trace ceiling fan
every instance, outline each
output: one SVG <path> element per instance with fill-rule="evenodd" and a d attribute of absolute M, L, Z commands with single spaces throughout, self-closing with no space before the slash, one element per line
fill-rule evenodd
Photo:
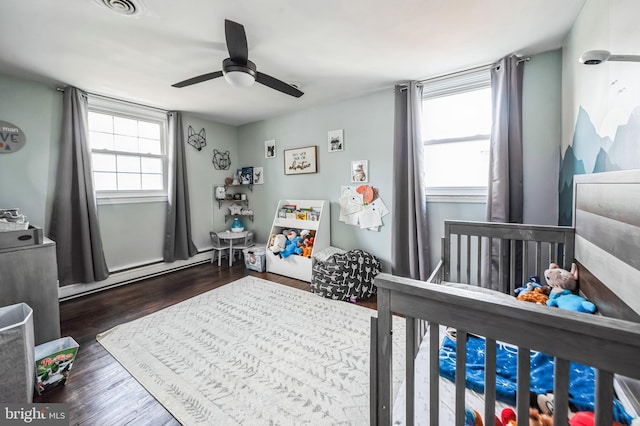
<path fill-rule="evenodd" d="M 296 97 L 302 96 L 303 92 L 291 85 L 268 75 L 257 71 L 256 65 L 252 62 L 248 60 L 248 52 L 247 41 L 244 26 L 231 20 L 225 20 L 225 34 L 227 47 L 229 54 L 229 58 L 224 59 L 222 65 L 222 70 L 204 74 L 176 83 L 171 86 L 180 88 L 214 79 L 223 76 L 228 83 L 234 86 L 241 87 L 249 87 L 256 81 L 261 84 L 286 94 Z"/>

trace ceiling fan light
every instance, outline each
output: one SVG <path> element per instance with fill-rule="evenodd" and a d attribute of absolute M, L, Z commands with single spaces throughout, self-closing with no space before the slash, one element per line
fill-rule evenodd
<path fill-rule="evenodd" d="M 246 88 L 252 86 L 255 81 L 255 77 L 248 73 L 241 71 L 237 71 L 233 71 L 223 72 L 224 77 L 227 82 L 233 86 Z"/>

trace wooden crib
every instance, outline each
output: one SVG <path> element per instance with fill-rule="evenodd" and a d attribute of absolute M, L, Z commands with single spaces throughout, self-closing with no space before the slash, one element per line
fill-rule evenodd
<path fill-rule="evenodd" d="M 558 227 L 448 221 L 445 225 L 441 261 L 426 283 L 381 273 L 375 280 L 378 290 L 378 318 L 372 318 L 371 351 L 371 424 L 390 425 L 396 417 L 393 412 L 392 355 L 392 316 L 398 315 L 406 318 L 406 412 L 403 417 L 409 425 L 417 421 L 433 425 L 439 424 L 440 391 L 439 350 L 443 326 L 454 327 L 457 332 L 455 371 L 455 425 L 464 425 L 465 405 L 465 362 L 467 336 L 473 334 L 486 338 L 484 404 L 481 414 L 486 424 L 492 425 L 496 411 L 496 342 L 505 342 L 518 347 L 517 355 L 517 387 L 515 411 L 519 420 L 529 418 L 530 350 L 542 352 L 554 357 L 553 393 L 555 398 L 554 425 L 567 425 L 569 391 L 569 364 L 572 360 L 596 369 L 595 399 L 595 425 L 612 425 L 613 399 L 623 393 L 631 412 L 639 413 L 636 379 L 640 379 L 640 224 L 640 170 L 576 176 L 574 184 L 574 227 Z M 475 287 L 492 287 L 508 295 L 531 275 L 542 276 L 551 261 L 568 270 L 573 261 L 579 266 L 579 292 L 598 306 L 598 315 L 591 315 L 538 305 L 477 291 Z M 428 419 L 415 418 L 415 383 L 414 370 L 418 351 L 426 348 L 428 361 Z M 489 253 L 493 253 L 493 267 L 487 267 Z"/>

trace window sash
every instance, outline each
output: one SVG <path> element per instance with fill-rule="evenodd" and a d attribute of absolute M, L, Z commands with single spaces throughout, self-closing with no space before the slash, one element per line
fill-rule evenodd
<path fill-rule="evenodd" d="M 432 99 L 455 95 L 491 87 L 491 80 L 490 65 L 441 76 L 423 81 L 423 102 Z M 430 202 L 464 202 L 479 203 L 486 202 L 487 185 L 461 186 L 426 186 L 427 199 Z M 465 142 L 483 142 L 490 141 L 490 134 L 463 135 L 439 139 L 430 139 L 422 141 L 425 147 L 445 144 Z"/>
<path fill-rule="evenodd" d="M 116 189 L 96 189 L 96 198 L 104 200 L 99 204 L 109 203 L 126 202 L 132 198 L 138 198 L 141 203 L 145 200 L 151 201 L 166 200 L 167 192 L 167 173 L 168 169 L 167 146 L 167 121 L 166 112 L 140 106 L 121 101 L 89 96 L 89 112 L 107 115 L 115 118 L 124 119 L 119 124 L 127 124 L 126 120 L 134 120 L 138 123 L 135 137 L 131 131 L 118 131 L 114 122 L 111 129 L 103 127 L 95 129 L 90 129 L 90 133 L 99 134 L 105 144 L 101 144 L 99 148 L 91 149 L 93 163 L 93 154 L 114 156 L 114 165 L 113 170 L 104 170 L 100 168 L 94 171 L 94 179 L 110 182 L 119 185 L 119 181 L 123 183 L 128 182 L 124 187 Z M 139 166 L 137 171 L 119 169 L 118 157 L 137 157 Z M 135 149 L 122 149 L 116 138 L 129 137 L 135 138 L 137 143 Z M 147 164 L 155 162 L 159 159 L 162 163 L 160 172 L 155 168 L 150 171 L 145 167 L 145 159 L 153 160 Z M 130 186 L 132 175 L 137 175 L 141 190 Z M 158 131 L 151 130 L 148 125 L 157 126 Z M 146 187 L 157 187 L 157 189 L 141 189 Z M 159 188 L 158 176 L 160 176 L 161 188 Z M 150 138 L 157 135 L 159 140 Z M 155 143 L 159 143 L 160 147 L 154 147 Z"/>

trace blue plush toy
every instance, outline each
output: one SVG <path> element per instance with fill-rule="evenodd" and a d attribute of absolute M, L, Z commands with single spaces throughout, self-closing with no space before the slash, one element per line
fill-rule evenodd
<path fill-rule="evenodd" d="M 302 249 L 297 244 L 303 240 L 297 235 L 295 231 L 287 231 L 285 234 L 287 238 L 285 249 L 280 252 L 280 256 L 285 259 L 291 255 L 294 254 L 298 255 L 302 253 Z"/>
<path fill-rule="evenodd" d="M 532 276 L 529 278 L 529 282 L 525 285 L 521 287 L 515 289 L 514 292 L 516 297 L 533 291 L 537 288 L 539 288 L 543 286 L 540 284 L 540 280 L 538 276 Z"/>
<path fill-rule="evenodd" d="M 563 290 L 562 292 L 556 293 L 551 293 L 547 302 L 547 306 L 555 306 L 561 309 L 571 310 L 576 312 L 593 313 L 596 311 L 596 307 L 593 303 L 578 295 L 574 294 L 568 290 Z"/>

